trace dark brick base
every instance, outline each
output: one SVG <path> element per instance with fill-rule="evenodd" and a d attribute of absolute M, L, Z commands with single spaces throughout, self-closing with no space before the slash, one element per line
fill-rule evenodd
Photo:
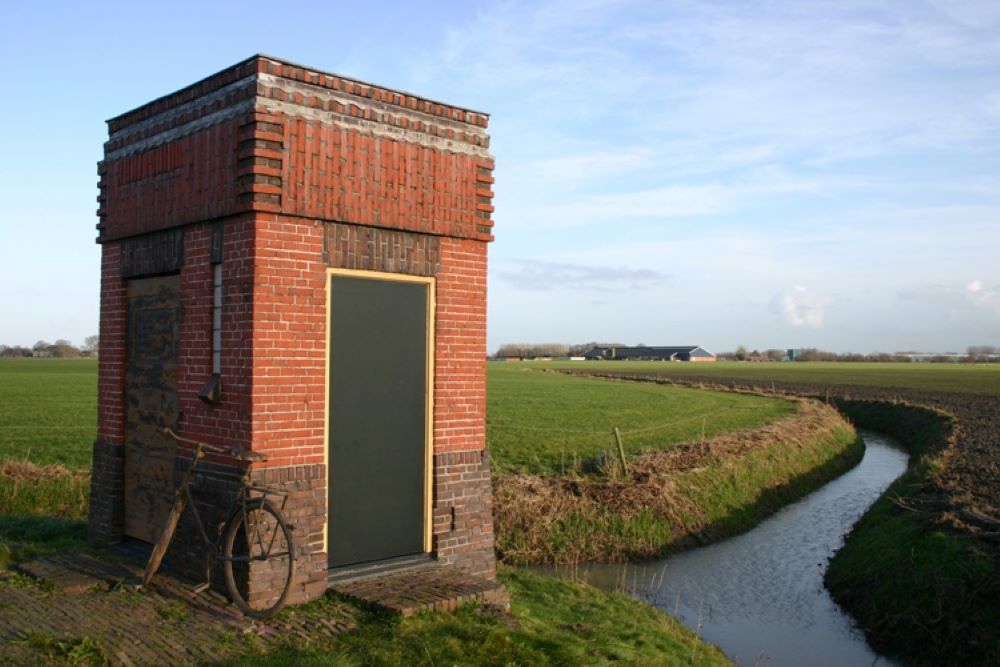
<path fill-rule="evenodd" d="M 122 538 L 124 519 L 124 447 L 120 444 L 108 443 L 96 441 L 93 447 L 93 465 L 92 469 L 88 534 L 91 542 L 105 546 L 119 542 Z"/>
<path fill-rule="evenodd" d="M 318 598 L 325 592 L 327 575 L 323 538 L 325 521 L 326 485 L 326 466 L 321 464 L 254 470 L 252 483 L 288 493 L 283 512 L 293 528 L 297 556 L 293 586 L 287 602 L 294 604 Z M 224 531 L 228 513 L 241 482 L 241 468 L 202 462 L 195 480 L 195 501 L 209 537 L 215 541 Z M 192 513 L 186 511 L 167 555 L 171 569 L 186 577 L 197 580 L 204 580 L 205 548 Z M 277 591 L 271 590 L 275 580 L 264 567 L 253 569 L 247 594 L 252 598 L 266 598 Z M 214 586 L 221 591 L 225 588 L 223 571 L 218 565 L 212 576 Z M 175 477 L 179 480 L 191 459 L 178 459 Z M 281 498 L 272 498 L 277 505 Z"/>
<path fill-rule="evenodd" d="M 494 580 L 496 576 L 496 563 L 494 550 L 492 506 L 492 491 L 488 450 L 474 450 L 434 455 L 435 477 L 434 521 L 434 547 L 437 559 L 442 565 L 452 565 L 466 573 Z"/>
<path fill-rule="evenodd" d="M 434 455 L 435 492 L 433 518 L 433 555 L 440 565 L 452 566 L 465 574 L 495 580 L 496 566 L 493 542 L 492 494 L 488 452 L 478 450 Z M 289 493 L 284 512 L 292 525 L 298 553 L 294 585 L 288 602 L 297 603 L 319 598 L 327 588 L 327 556 L 325 550 L 327 480 L 325 464 L 254 470 L 254 483 Z M 121 541 L 124 511 L 123 482 L 123 446 L 95 443 L 89 534 L 92 541 L 106 546 Z M 195 481 L 194 496 L 209 539 L 216 540 L 223 530 L 241 479 L 240 467 L 202 461 Z M 186 510 L 163 564 L 163 568 L 194 581 L 203 581 L 205 576 L 206 551 L 192 512 Z M 249 582 L 251 595 L 265 597 L 269 594 L 267 573 L 262 572 Z M 211 575 L 215 590 L 225 592 L 224 573 L 218 565 Z M 190 462 L 188 458 L 177 458 L 174 478 L 179 481 Z"/>

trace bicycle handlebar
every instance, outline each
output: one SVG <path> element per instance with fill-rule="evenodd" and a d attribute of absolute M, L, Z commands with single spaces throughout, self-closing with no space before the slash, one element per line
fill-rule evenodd
<path fill-rule="evenodd" d="M 263 454 L 256 452 L 237 446 L 223 446 L 215 445 L 183 437 L 177 434 L 169 427 L 163 427 L 163 432 L 178 441 L 193 445 L 202 450 L 227 455 L 242 461 L 253 462 L 259 462 L 266 461 L 267 457 Z"/>

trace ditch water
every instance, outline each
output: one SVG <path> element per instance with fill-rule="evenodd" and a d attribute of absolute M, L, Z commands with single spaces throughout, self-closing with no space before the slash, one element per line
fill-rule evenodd
<path fill-rule="evenodd" d="M 867 451 L 858 466 L 764 521 L 748 533 L 661 560 L 635 564 L 589 565 L 571 574 L 600 588 L 625 591 L 677 617 L 706 640 L 720 647 L 739 665 L 893 665 L 892 661 L 873 652 L 848 615 L 830 597 L 822 582 L 828 560 L 843 543 L 843 538 L 865 511 L 907 467 L 907 453 L 882 435 L 863 431 Z"/>

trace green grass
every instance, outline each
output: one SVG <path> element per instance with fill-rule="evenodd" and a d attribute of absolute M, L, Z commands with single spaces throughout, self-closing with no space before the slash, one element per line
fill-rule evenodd
<path fill-rule="evenodd" d="M 90 476 L 83 471 L 70 471 L 60 468 L 54 473 L 38 478 L 25 477 L 22 473 L 8 474 L 0 467 L 0 517 L 7 515 L 21 515 L 70 519 L 86 519 L 89 506 Z M 35 471 L 44 471 L 45 469 L 28 466 Z"/>
<path fill-rule="evenodd" d="M 615 664 L 640 665 L 729 665 L 721 650 L 704 643 L 679 622 L 649 605 L 617 593 L 606 593 L 589 586 L 505 568 L 500 576 L 512 595 L 512 615 L 489 614 L 469 604 L 453 614 L 428 613 L 405 619 L 374 615 L 361 628 L 304 648 L 298 641 L 267 652 L 263 647 L 233 664 L 254 665 L 411 665 L 415 667 L 435 665 L 592 665 Z M 312 604 L 318 608 L 331 603 L 324 600 Z"/>
<path fill-rule="evenodd" d="M 539 372 L 538 366 L 509 363 L 488 365 L 487 436 L 495 470 L 501 472 L 559 473 L 573 468 L 580 462 L 593 462 L 616 447 L 612 429 L 617 426 L 621 432 L 627 454 L 738 430 L 752 429 L 794 413 L 793 405 L 785 401 L 723 392 L 705 391 L 641 383 L 625 383 Z"/>
<path fill-rule="evenodd" d="M 74 469 L 89 469 L 97 421 L 97 361 L 92 359 L 74 360 L 52 359 L 0 359 L 0 463 L 7 459 L 28 460 L 39 465 L 58 464 Z"/>
<path fill-rule="evenodd" d="M 14 641 L 25 645 L 43 655 L 50 664 L 58 664 L 90 666 L 108 665 L 108 659 L 99 643 L 90 637 L 74 638 L 59 638 L 46 631 L 32 630 Z"/>
<path fill-rule="evenodd" d="M 832 362 L 749 363 L 743 362 L 681 363 L 626 361 L 594 361 L 590 362 L 526 362 L 510 365 L 526 367 L 545 367 L 586 372 L 654 373 L 681 378 L 694 376 L 710 378 L 715 377 L 760 382 L 763 387 L 770 381 L 814 383 L 908 389 L 932 392 L 940 391 L 968 393 L 1000 394 L 1000 364 L 963 364 Z"/>

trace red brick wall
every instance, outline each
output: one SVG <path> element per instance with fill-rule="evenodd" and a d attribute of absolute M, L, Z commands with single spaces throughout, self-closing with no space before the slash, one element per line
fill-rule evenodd
<path fill-rule="evenodd" d="M 253 447 L 268 454 L 267 467 L 323 463 L 325 459 L 324 426 L 325 422 L 326 306 L 325 265 L 323 261 L 323 229 L 321 223 L 271 214 L 255 214 L 253 321 L 252 339 L 255 352 L 252 371 L 253 399 Z"/>
<path fill-rule="evenodd" d="M 435 355 L 435 452 L 482 450 L 485 446 L 485 420 L 486 396 L 485 373 L 486 343 L 486 295 L 487 247 L 485 243 L 470 240 L 443 238 L 441 242 L 441 267 L 437 277 L 437 299 Z"/>
<path fill-rule="evenodd" d="M 185 262 L 181 272 L 181 295 L 183 306 L 179 346 L 180 359 L 178 383 L 179 406 L 184 415 L 181 423 L 185 436 L 219 444 L 249 446 L 251 442 L 252 368 L 252 342 L 249 332 L 253 322 L 252 295 L 254 226 L 251 214 L 228 219 L 223 225 L 222 271 L 223 278 L 221 373 L 221 399 L 215 404 L 205 403 L 197 397 L 199 391 L 212 374 L 212 338 L 213 270 L 210 259 L 212 223 L 190 226 L 185 231 Z"/>
<path fill-rule="evenodd" d="M 98 374 L 98 421 L 97 440 L 105 442 L 122 444 L 124 425 L 124 382 L 127 294 L 125 282 L 121 278 L 121 251 L 119 243 L 105 243 L 102 248 L 99 339 Z"/>

